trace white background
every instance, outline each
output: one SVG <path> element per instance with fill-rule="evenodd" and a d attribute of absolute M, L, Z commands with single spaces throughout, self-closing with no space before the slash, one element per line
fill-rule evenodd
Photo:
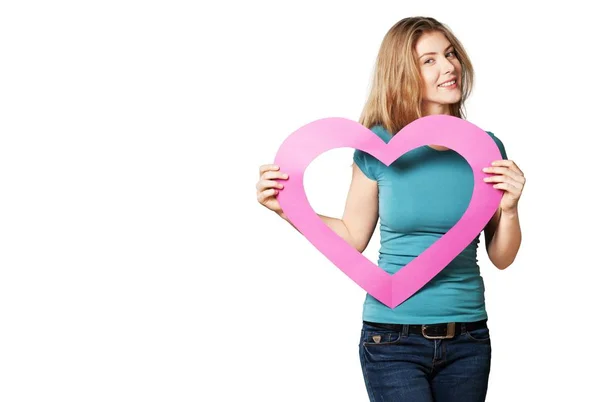
<path fill-rule="evenodd" d="M 498 3 L 372 1 L 354 2 L 245 2 L 121 1 L 4 2 L 0 8 L 0 401 L 367 401 L 357 352 L 364 292 L 288 224 L 257 203 L 255 189 L 260 164 L 271 162 L 282 140 L 303 124 L 325 117 L 359 118 L 382 37 L 397 20 L 410 15 L 429 15 L 447 24 L 463 43 L 475 66 L 475 90 L 468 103 L 468 120 L 499 137 L 529 180 L 520 203 L 523 243 L 516 262 L 506 271 L 497 271 L 479 249 L 494 351 L 488 401 L 568 400 L 593 399 L 597 361 L 597 226 L 596 202 L 597 111 L 600 77 L 597 24 L 589 5 L 572 0 L 561 6 Z M 321 214 L 341 217 L 349 182 L 352 149 L 338 149 L 319 156 L 308 168 L 304 182 L 312 207 Z M 376 233 L 364 255 L 376 261 L 379 237 Z"/>

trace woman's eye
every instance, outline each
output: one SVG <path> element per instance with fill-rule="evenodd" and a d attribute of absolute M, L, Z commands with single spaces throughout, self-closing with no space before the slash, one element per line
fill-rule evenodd
<path fill-rule="evenodd" d="M 446 54 L 447 57 L 456 57 L 455 51 L 451 51 Z M 435 60 L 431 58 L 425 61 L 424 64 L 432 64 L 429 62 L 433 62 Z"/>

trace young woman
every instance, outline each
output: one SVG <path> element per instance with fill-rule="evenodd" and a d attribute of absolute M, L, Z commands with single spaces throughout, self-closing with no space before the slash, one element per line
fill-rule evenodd
<path fill-rule="evenodd" d="M 478 236 L 472 243 L 422 289 L 396 308 L 391 309 L 367 294 L 364 304 L 359 352 L 366 388 L 371 401 L 399 401 L 476 402 L 485 400 L 490 369 L 491 348 L 484 294 L 484 286 L 477 261 Z M 417 148 L 405 154 L 388 167 L 360 149 L 354 152 L 353 174 L 342 219 L 319 215 L 331 229 L 362 253 L 366 249 L 379 219 L 381 239 L 378 266 L 392 275 L 424 251 L 456 224 L 468 206 L 473 188 L 473 173 L 466 161 L 454 151 L 434 144 Z M 371 90 L 359 121 L 387 142 L 406 125 L 423 116 L 441 114 L 464 118 L 464 103 L 472 90 L 473 68 L 464 48 L 448 27 L 432 18 L 412 17 L 403 19 L 390 28 L 381 43 Z M 521 243 L 518 203 L 525 183 L 524 174 L 515 163 L 507 159 L 503 143 L 493 133 L 487 132 L 498 146 L 503 159 L 493 162 L 487 169 L 486 183 L 504 191 L 499 208 L 484 230 L 486 251 L 492 263 L 499 269 L 505 269 L 514 261 Z M 260 167 L 257 188 L 257 201 L 287 220 L 277 200 L 278 191 L 286 191 L 275 179 L 288 179 L 287 175 L 271 163 Z"/>

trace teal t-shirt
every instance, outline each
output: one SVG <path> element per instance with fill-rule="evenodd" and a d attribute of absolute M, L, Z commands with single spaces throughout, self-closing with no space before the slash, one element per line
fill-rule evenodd
<path fill-rule="evenodd" d="M 378 182 L 379 196 L 380 244 L 378 266 L 392 275 L 423 252 L 455 225 L 462 216 L 469 204 L 474 184 L 473 172 L 466 160 L 453 150 L 439 151 L 427 146 L 421 146 L 404 154 L 388 167 L 369 154 L 357 149 L 352 158 L 366 176 Z M 423 324 L 476 321 L 487 318 L 484 294 L 484 285 L 477 260 L 477 250 L 480 240 L 478 235 L 460 254 L 426 285 L 400 305 L 391 309 L 367 293 L 363 309 L 363 320 L 384 323 Z M 370 129 L 387 143 L 393 137 L 381 126 L 375 126 Z M 503 144 L 493 133 L 487 132 L 496 143 L 503 159 L 507 158 Z"/>

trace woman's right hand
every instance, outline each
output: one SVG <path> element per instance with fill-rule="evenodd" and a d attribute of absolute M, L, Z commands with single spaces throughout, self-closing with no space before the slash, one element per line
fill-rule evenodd
<path fill-rule="evenodd" d="M 283 185 L 274 179 L 281 179 L 285 180 L 288 179 L 288 175 L 279 171 L 279 167 L 273 164 L 266 164 L 259 167 L 259 180 L 256 185 L 257 193 L 257 199 L 259 203 L 283 217 L 283 212 L 279 203 L 276 197 L 280 190 L 283 189 Z"/>

